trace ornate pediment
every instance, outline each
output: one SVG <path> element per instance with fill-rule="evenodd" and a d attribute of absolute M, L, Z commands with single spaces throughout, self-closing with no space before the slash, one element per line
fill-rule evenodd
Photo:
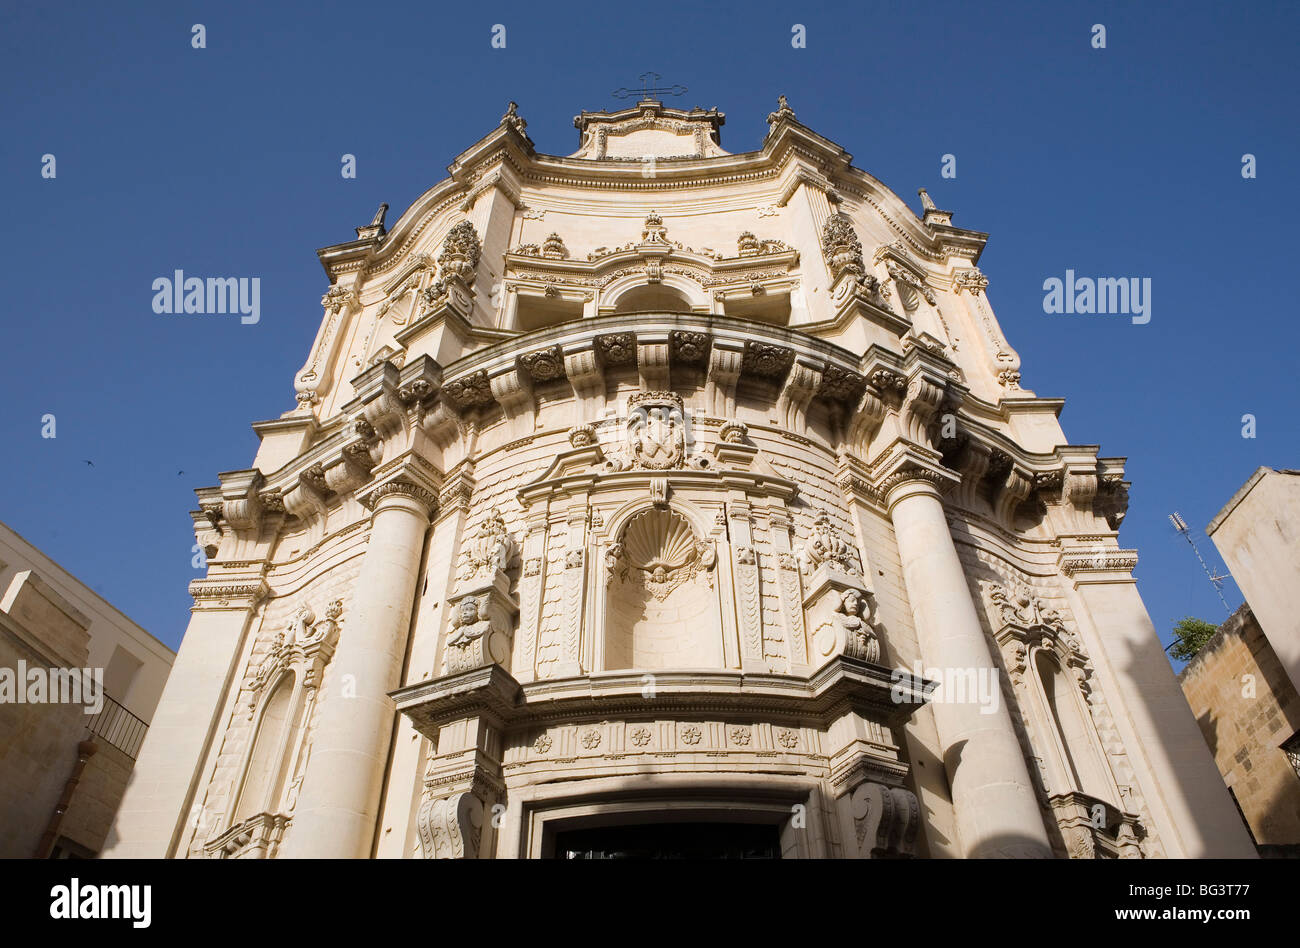
<path fill-rule="evenodd" d="M 249 691 L 249 714 L 253 714 L 267 687 L 274 684 L 287 669 L 302 672 L 304 687 L 313 688 L 319 683 L 320 671 L 332 656 L 339 634 L 339 619 L 342 613 L 342 600 L 335 600 L 326 607 L 325 617 L 318 621 L 314 611 L 307 603 L 300 604 L 280 632 L 275 635 L 269 650 L 248 676 L 246 687 Z"/>
<path fill-rule="evenodd" d="M 639 102 L 633 107 L 615 112 L 583 112 L 573 120 L 581 135 L 581 147 L 570 158 L 616 161 L 643 161 L 718 157 L 728 154 L 720 146 L 719 130 L 726 117 L 715 109 L 694 109 L 687 111 L 664 107 L 659 101 L 646 99 Z"/>

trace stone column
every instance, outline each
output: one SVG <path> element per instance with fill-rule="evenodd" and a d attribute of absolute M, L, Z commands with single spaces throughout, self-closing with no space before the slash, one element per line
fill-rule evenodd
<path fill-rule="evenodd" d="M 998 686 L 996 710 L 969 699 L 958 703 L 935 701 L 934 716 L 951 788 L 958 833 L 965 857 L 1051 857 L 1051 849 L 1026 763 Z M 925 668 L 997 676 L 996 666 L 982 630 L 950 532 L 938 488 L 926 475 L 937 477 L 933 472 L 914 469 L 886 480 L 886 501 L 894 527 L 906 587 Z"/>
<path fill-rule="evenodd" d="M 356 584 L 351 614 L 334 657 L 331 691 L 323 696 L 304 785 L 282 856 L 292 858 L 364 858 L 370 856 L 395 713 L 389 692 L 398 688 L 426 531 L 435 502 L 432 492 L 405 482 L 389 482 L 378 487 L 366 499 L 373 512 L 368 548 Z"/>

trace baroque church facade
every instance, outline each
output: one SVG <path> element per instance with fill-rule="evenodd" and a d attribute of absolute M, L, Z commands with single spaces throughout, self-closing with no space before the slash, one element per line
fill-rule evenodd
<path fill-rule="evenodd" d="M 1123 460 L 1067 441 L 1057 420 L 1063 402 L 1021 387 L 1019 358 L 997 324 L 978 261 L 988 235 L 959 227 L 922 192 L 921 217 L 831 141 L 801 124 L 783 96 L 758 150 L 732 155 L 721 148 L 722 113 L 643 100 L 622 111 L 579 114 L 580 149 L 566 158 L 537 153 L 515 106 L 389 229 L 381 212 L 350 241 L 318 251 L 329 278 L 318 335 L 295 381 L 297 408 L 253 426 L 262 441 L 251 468 L 223 473 L 192 514 L 209 572 L 191 584 L 193 616 L 105 855 L 192 858 L 352 857 L 503 858 L 596 855 L 627 849 L 625 830 L 651 825 L 661 844 L 706 837 L 755 855 L 851 858 L 1252 856 L 1253 850 L 1166 660 L 1132 578 L 1137 554 L 1117 541 L 1128 498 Z"/>

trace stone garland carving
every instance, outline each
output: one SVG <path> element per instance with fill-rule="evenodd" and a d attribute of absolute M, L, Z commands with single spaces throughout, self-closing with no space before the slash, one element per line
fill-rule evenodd
<path fill-rule="evenodd" d="M 567 663 L 577 663 L 580 649 L 581 615 L 585 585 L 585 569 L 586 561 L 585 548 L 568 549 L 564 555 L 564 570 L 562 574 L 562 600 L 563 604 L 562 617 L 563 649 L 560 661 Z"/>
<path fill-rule="evenodd" d="M 826 511 L 822 510 L 817 515 L 809 538 L 795 550 L 802 571 L 808 576 L 825 563 L 829 563 L 850 576 L 862 575 L 858 553 L 839 535 Z"/>
<path fill-rule="evenodd" d="M 862 246 L 848 217 L 841 214 L 837 214 L 828 218 L 823 227 L 822 240 L 824 257 L 831 274 L 832 282 L 838 281 L 843 274 L 849 273 L 860 279 L 866 275 Z"/>
<path fill-rule="evenodd" d="M 804 610 L 802 606 L 802 596 L 799 580 L 799 565 L 794 553 L 781 552 L 778 556 L 778 567 L 780 596 L 792 649 L 791 660 L 801 664 L 806 661 L 805 643 L 806 639 Z"/>
<path fill-rule="evenodd" d="M 462 555 L 463 560 L 460 572 L 460 581 L 465 582 L 480 578 L 492 578 L 498 570 L 502 572 L 507 571 L 517 552 L 516 544 L 508 532 L 504 519 L 498 509 L 493 508 L 479 527 L 477 534 L 467 545 Z"/>
<path fill-rule="evenodd" d="M 735 550 L 736 573 L 739 587 L 742 639 L 747 657 L 754 659 L 763 658 L 762 625 L 761 618 L 760 577 L 757 552 L 753 546 L 737 546 Z"/>

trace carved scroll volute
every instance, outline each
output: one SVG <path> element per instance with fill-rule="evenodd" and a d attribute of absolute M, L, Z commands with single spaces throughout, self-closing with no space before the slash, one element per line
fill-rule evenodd
<path fill-rule="evenodd" d="M 908 858 L 913 855 L 920 822 L 919 801 L 910 791 L 896 787 L 891 788 L 878 783 L 866 782 L 854 789 L 848 802 L 859 858 Z"/>
<path fill-rule="evenodd" d="M 356 293 L 348 288 L 337 285 L 331 285 L 321 300 L 325 313 L 321 328 L 307 362 L 295 377 L 294 386 L 300 411 L 308 411 L 321 400 L 321 393 L 328 388 L 332 380 L 332 369 L 341 338 L 345 335 L 341 328 L 357 299 Z"/>
<path fill-rule="evenodd" d="M 786 378 L 778 399 L 778 410 L 786 430 L 799 431 L 804 429 L 806 409 L 822 380 L 822 372 L 816 367 L 796 361 Z"/>
<path fill-rule="evenodd" d="M 848 450 L 860 457 L 865 457 L 871 442 L 880 428 L 886 413 L 886 403 L 882 392 L 875 385 L 867 385 L 848 423 L 846 437 Z"/>
<path fill-rule="evenodd" d="M 961 476 L 961 483 L 953 493 L 953 499 L 955 503 L 968 507 L 972 506 L 977 499 L 979 485 L 989 468 L 992 452 L 989 446 L 971 437 L 962 448 L 958 460 L 958 466 Z"/>
<path fill-rule="evenodd" d="M 1031 473 L 1013 462 L 995 493 L 995 513 L 1000 522 L 1009 527 L 1013 526 L 1015 511 L 1033 490 L 1034 482 Z"/>
<path fill-rule="evenodd" d="M 426 796 L 417 813 L 417 827 L 422 855 L 427 859 L 455 859 L 480 858 L 485 810 L 484 801 L 474 793 L 466 791 L 439 798 Z"/>
<path fill-rule="evenodd" d="M 736 389 L 741 375 L 744 357 L 743 347 L 732 348 L 715 341 L 709 353 L 705 393 L 705 399 L 710 413 L 717 417 L 734 418 Z"/>
<path fill-rule="evenodd" d="M 1066 468 L 1062 486 L 1062 511 L 1069 524 L 1070 532 L 1085 533 L 1097 530 L 1099 526 L 1096 520 L 1100 519 L 1094 511 L 1094 501 L 1097 495 L 1099 479 L 1095 469 Z"/>
<path fill-rule="evenodd" d="M 944 384 L 919 373 L 912 378 L 909 382 L 901 413 L 906 435 L 913 443 L 929 448 L 936 447 L 929 428 L 942 402 L 945 392 Z"/>

